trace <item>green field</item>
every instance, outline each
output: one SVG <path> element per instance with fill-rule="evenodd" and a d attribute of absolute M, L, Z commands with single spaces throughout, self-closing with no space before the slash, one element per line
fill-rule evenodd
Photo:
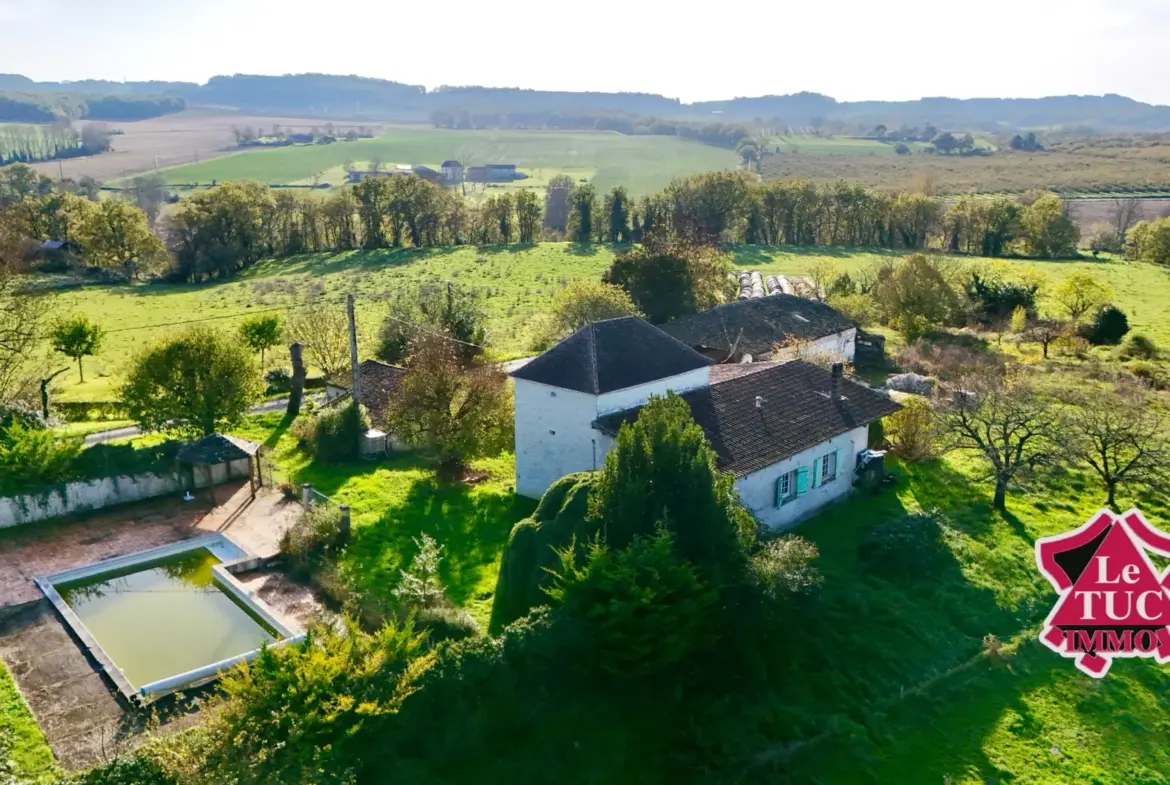
<path fill-rule="evenodd" d="M 835 155 L 840 156 L 896 156 L 897 141 L 887 141 L 864 137 L 844 136 L 819 136 L 812 134 L 789 134 L 773 136 L 767 139 L 766 145 L 770 151 L 775 151 L 781 154 L 799 154 L 815 156 Z M 992 140 L 975 135 L 976 146 L 996 150 L 996 146 Z M 920 153 L 928 147 L 928 143 L 917 142 L 906 143 L 914 154 Z"/>
<path fill-rule="evenodd" d="M 343 164 L 379 160 L 386 164 L 424 164 L 437 169 L 443 160 L 458 159 L 466 166 L 494 163 L 516 163 L 519 171 L 546 177 L 563 170 L 570 172 L 591 172 L 594 185 L 604 191 L 623 184 L 635 197 L 659 190 L 676 177 L 737 166 L 735 152 L 669 136 L 633 136 L 607 132 L 579 132 L 492 130 L 456 131 L 442 129 L 394 128 L 382 137 L 323 145 L 309 145 L 250 151 L 162 170 L 167 183 L 206 183 L 245 179 L 268 183 L 304 183 L 315 178 L 339 186 L 344 180 Z"/>
<path fill-rule="evenodd" d="M 570 280 L 598 278 L 613 260 L 613 250 L 606 246 L 581 246 L 565 243 L 544 243 L 534 247 L 464 247 L 314 255 L 262 262 L 231 281 L 200 285 L 116 285 L 66 289 L 51 295 L 58 314 L 84 313 L 109 330 L 102 354 L 86 360 L 86 384 L 78 384 L 75 369 L 58 378 L 65 399 L 107 399 L 121 366 L 135 347 L 169 329 L 161 325 L 187 320 L 215 318 L 211 323 L 229 327 L 258 310 L 288 307 L 308 294 L 337 298 L 352 292 L 358 297 L 363 356 L 372 351 L 385 295 L 399 286 L 423 280 L 448 280 L 479 293 L 489 315 L 492 344 L 505 356 L 522 356 L 526 349 L 525 323 L 544 308 L 557 289 Z M 1054 282 L 1071 272 L 1087 272 L 1112 285 L 1134 331 L 1148 335 L 1161 346 L 1170 346 L 1170 323 L 1165 318 L 1165 307 L 1170 301 L 1170 277 L 1165 270 L 1146 264 L 1115 261 L 1049 262 L 1010 262 L 1039 270 Z M 855 272 L 890 255 L 886 253 L 824 249 L 774 249 L 744 246 L 733 252 L 738 266 L 770 273 L 803 274 L 814 262 L 829 259 L 843 271 Z"/>

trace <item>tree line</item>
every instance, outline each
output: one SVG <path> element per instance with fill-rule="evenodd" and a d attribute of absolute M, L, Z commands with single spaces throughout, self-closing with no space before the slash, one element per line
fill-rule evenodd
<path fill-rule="evenodd" d="M 183 99 L 170 96 L 144 95 L 80 95 L 65 93 L 37 94 L 0 92 L 0 122 L 31 123 L 50 123 L 61 120 L 76 120 L 83 119 L 117 121 L 130 121 L 153 118 L 183 110 L 187 106 Z"/>
<path fill-rule="evenodd" d="M 102 153 L 110 150 L 110 131 L 102 125 L 88 124 L 79 129 L 66 121 L 59 121 L 46 126 L 26 124 L 10 124 L 0 125 L 0 166 L 13 163 L 29 163 Z"/>

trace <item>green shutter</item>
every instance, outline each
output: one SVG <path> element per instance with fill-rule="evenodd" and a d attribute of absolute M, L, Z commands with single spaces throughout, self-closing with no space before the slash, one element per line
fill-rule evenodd
<path fill-rule="evenodd" d="M 808 488 L 808 469 L 805 467 L 801 467 L 796 470 L 796 495 L 799 496 L 807 492 Z"/>

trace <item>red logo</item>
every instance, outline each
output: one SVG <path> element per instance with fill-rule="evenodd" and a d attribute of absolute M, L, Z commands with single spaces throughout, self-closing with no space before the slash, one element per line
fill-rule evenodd
<path fill-rule="evenodd" d="M 1036 555 L 1039 568 L 1061 595 L 1046 620 L 1039 640 L 1060 655 L 1074 659 L 1077 667 L 1090 676 L 1102 678 L 1108 671 L 1114 657 L 1154 657 L 1159 663 L 1170 661 L 1170 568 L 1159 573 L 1148 554 L 1170 557 L 1170 536 L 1150 525 L 1136 509 L 1119 516 L 1102 509 L 1085 525 L 1071 532 L 1037 540 Z"/>

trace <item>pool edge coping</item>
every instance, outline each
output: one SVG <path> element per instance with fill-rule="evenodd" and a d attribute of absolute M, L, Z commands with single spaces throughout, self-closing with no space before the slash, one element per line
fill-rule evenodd
<path fill-rule="evenodd" d="M 263 650 L 263 646 L 226 659 L 150 682 L 136 689 L 56 589 L 56 584 L 95 576 L 204 547 L 218 557 L 212 546 L 225 544 L 242 556 L 213 565 L 212 572 L 224 589 L 282 636 L 266 648 L 276 648 L 303 640 L 306 633 L 295 631 L 262 600 L 247 589 L 232 573 L 261 567 L 268 559 L 253 555 L 249 550 L 222 533 L 218 532 L 195 537 L 34 578 L 34 582 L 61 616 L 86 651 L 109 677 L 123 697 L 133 703 L 148 704 L 168 694 L 201 685 L 219 678 L 223 672 L 239 664 L 251 661 Z"/>

